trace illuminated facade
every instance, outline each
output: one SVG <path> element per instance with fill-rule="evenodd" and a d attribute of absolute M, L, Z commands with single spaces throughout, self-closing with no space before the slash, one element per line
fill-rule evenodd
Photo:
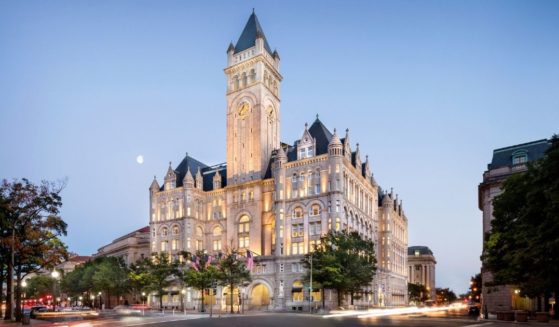
<path fill-rule="evenodd" d="M 407 219 L 395 194 L 382 191 L 373 177 L 367 155 L 363 161 L 358 144 L 352 150 L 348 130 L 343 138 L 326 128 L 317 117 L 312 126 L 305 125 L 300 138 L 292 145 L 280 142 L 280 89 L 282 77 L 279 71 L 280 58 L 277 51 L 272 51 L 254 12 L 250 17 L 237 43 L 227 49 L 228 66 L 224 69 L 227 80 L 226 100 L 227 160 L 225 164 L 209 166 L 187 155 L 175 169 L 170 164 L 161 186 L 155 178 L 150 187 L 150 205 L 151 252 L 165 252 L 177 258 L 180 251 L 206 250 L 210 255 L 233 248 L 242 253 L 248 249 L 255 253 L 255 265 L 252 271 L 253 281 L 243 292 L 246 307 L 253 309 L 288 310 L 304 310 L 308 305 L 308 289 L 304 289 L 302 279 L 304 272 L 301 262 L 302 256 L 310 251 L 329 230 L 341 230 L 358 231 L 363 237 L 375 241 L 379 267 L 377 275 L 356 305 L 391 306 L 407 304 Z M 326 303 L 337 303 L 336 293 L 326 291 Z M 171 305 L 180 299 L 175 291 L 167 298 Z M 196 301 L 189 289 L 186 302 L 192 304 Z M 322 303 L 317 289 L 312 295 L 317 304 Z M 224 297 L 221 306 L 229 305 Z M 220 290 L 221 295 L 228 290 Z"/>
<path fill-rule="evenodd" d="M 408 248 L 408 282 L 414 284 L 419 284 L 425 286 L 425 287 L 429 293 L 429 300 L 436 300 L 436 288 L 435 275 L 436 269 L 436 261 L 432 251 L 427 246 L 413 246 Z"/>

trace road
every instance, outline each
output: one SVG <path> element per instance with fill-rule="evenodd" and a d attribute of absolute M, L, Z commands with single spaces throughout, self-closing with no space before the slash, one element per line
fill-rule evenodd
<path fill-rule="evenodd" d="M 431 327 L 490 327 L 497 326 L 504 327 L 509 325 L 502 322 L 480 322 L 466 316 L 462 317 L 437 317 L 415 316 L 405 316 L 359 319 L 354 317 L 334 318 L 326 319 L 320 316 L 313 316 L 302 314 L 252 314 L 254 315 L 232 316 L 211 319 L 206 315 L 199 315 L 152 317 L 114 317 L 90 321 L 59 323 L 52 325 L 40 325 L 45 326 L 108 327 L 127 327 L 144 326 L 155 327 L 159 326 L 166 327 L 250 327 L 254 326 L 279 327 L 341 327 L 384 326 Z"/>

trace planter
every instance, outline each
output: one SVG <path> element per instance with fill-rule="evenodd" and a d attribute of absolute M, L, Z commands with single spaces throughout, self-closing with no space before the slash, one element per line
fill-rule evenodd
<path fill-rule="evenodd" d="M 502 311 L 498 311 L 496 312 L 497 318 L 497 320 L 504 320 L 504 312 Z"/>
<path fill-rule="evenodd" d="M 548 323 L 550 319 L 549 313 L 547 312 L 536 312 L 536 321 L 541 322 Z"/>
<path fill-rule="evenodd" d="M 507 311 L 503 312 L 503 320 L 506 321 L 514 321 L 515 319 L 515 315 L 514 311 Z"/>
<path fill-rule="evenodd" d="M 516 321 L 519 322 L 527 322 L 528 320 L 528 313 L 525 311 L 516 311 Z"/>

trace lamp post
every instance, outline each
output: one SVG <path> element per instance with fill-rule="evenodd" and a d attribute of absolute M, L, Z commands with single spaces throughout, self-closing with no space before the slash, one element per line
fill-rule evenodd
<path fill-rule="evenodd" d="M 100 292 L 98 293 L 99 303 L 99 308 L 100 310 L 104 309 L 102 307 L 102 292 Z"/>
<path fill-rule="evenodd" d="M 313 285 L 313 252 L 311 252 L 310 255 L 310 276 L 309 295 L 309 310 L 311 314 L 312 312 L 312 307 L 313 301 L 312 297 L 313 288 L 312 283 Z"/>
<path fill-rule="evenodd" d="M 26 295 L 25 290 L 27 286 L 27 282 L 24 280 L 22 280 L 21 285 L 21 286 L 23 289 L 23 296 L 22 296 L 24 300 L 22 304 L 21 305 L 21 316 L 23 320 L 24 312 L 25 301 Z"/>
<path fill-rule="evenodd" d="M 58 282 L 59 276 L 60 278 L 60 274 L 56 269 L 52 271 L 51 276 L 54 280 L 53 287 L 53 293 L 52 298 L 53 304 L 53 311 L 56 311 L 56 287 Z"/>
<path fill-rule="evenodd" d="M 183 288 L 180 293 L 181 295 L 181 311 L 185 312 L 185 306 L 184 301 L 186 292 L 187 291 Z"/>
<path fill-rule="evenodd" d="M 146 300 L 146 293 L 144 292 L 141 293 L 142 297 L 142 303 L 145 307 L 146 302 L 145 304 Z"/>

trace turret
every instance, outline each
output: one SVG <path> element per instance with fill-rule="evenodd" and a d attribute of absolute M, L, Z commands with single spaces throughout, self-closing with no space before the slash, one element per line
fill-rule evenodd
<path fill-rule="evenodd" d="M 216 190 L 221 188 L 222 184 L 222 179 L 221 175 L 219 171 L 216 171 L 216 173 L 213 178 L 213 189 Z"/>
<path fill-rule="evenodd" d="M 343 152 L 343 146 L 337 134 L 336 129 L 334 129 L 334 133 L 328 146 L 328 152 L 330 156 L 342 156 Z"/>
<path fill-rule="evenodd" d="M 196 188 L 202 190 L 203 188 L 203 178 L 200 167 L 198 170 L 196 176 Z"/>
<path fill-rule="evenodd" d="M 194 179 L 190 170 L 190 167 L 188 167 L 187 171 L 183 180 L 183 184 L 185 188 L 194 188 Z"/>
<path fill-rule="evenodd" d="M 156 176 L 154 176 L 154 178 L 150 186 L 150 191 L 151 193 L 155 193 L 159 191 L 160 190 L 160 186 L 157 181 Z"/>
<path fill-rule="evenodd" d="M 164 188 L 165 190 L 169 190 L 175 188 L 176 186 L 176 174 L 172 168 L 172 162 L 169 162 L 169 166 L 166 174 L 164 180 Z"/>

